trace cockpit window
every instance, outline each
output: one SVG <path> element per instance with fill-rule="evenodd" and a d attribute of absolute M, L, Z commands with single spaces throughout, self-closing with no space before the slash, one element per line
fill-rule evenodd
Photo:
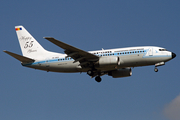
<path fill-rule="evenodd" d="M 168 51 L 165 49 L 159 49 L 159 51 Z"/>

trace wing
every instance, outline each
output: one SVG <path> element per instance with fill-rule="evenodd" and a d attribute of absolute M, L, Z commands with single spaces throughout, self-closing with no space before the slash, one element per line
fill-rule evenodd
<path fill-rule="evenodd" d="M 99 57 L 95 55 L 88 52 L 84 51 L 80 49 L 67 44 L 55 39 L 51 37 L 44 37 L 44 38 L 58 46 L 65 50 L 64 52 L 67 54 L 67 57 L 70 57 L 74 59 L 75 60 L 74 63 L 79 61 L 80 62 L 80 66 L 85 67 L 89 67 L 87 66 L 93 65 L 93 63 L 99 60 Z"/>

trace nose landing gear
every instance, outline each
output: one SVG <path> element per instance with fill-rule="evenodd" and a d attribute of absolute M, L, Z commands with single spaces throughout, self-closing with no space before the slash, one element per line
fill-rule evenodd
<path fill-rule="evenodd" d="M 163 62 L 161 62 L 156 64 L 155 63 L 155 67 L 154 71 L 157 72 L 158 72 L 158 68 L 156 67 L 161 66 L 166 64 Z"/>

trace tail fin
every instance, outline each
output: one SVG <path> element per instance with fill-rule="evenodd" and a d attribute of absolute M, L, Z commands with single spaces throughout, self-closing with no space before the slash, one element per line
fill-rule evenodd
<path fill-rule="evenodd" d="M 43 55 L 41 54 L 47 52 L 35 39 L 23 26 L 16 26 L 15 28 L 19 42 L 23 56 L 25 56 L 29 58 L 32 58 L 37 57 Z"/>

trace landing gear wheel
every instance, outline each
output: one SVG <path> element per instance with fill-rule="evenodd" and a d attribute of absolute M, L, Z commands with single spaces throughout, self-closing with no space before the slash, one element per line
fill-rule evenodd
<path fill-rule="evenodd" d="M 93 71 L 92 70 L 88 70 L 87 73 L 89 76 L 93 76 Z"/>
<path fill-rule="evenodd" d="M 158 68 L 155 68 L 154 71 L 157 72 L 158 72 Z"/>
<path fill-rule="evenodd" d="M 98 76 L 94 79 L 98 82 L 102 82 L 100 81 L 102 80 L 100 76 Z"/>

